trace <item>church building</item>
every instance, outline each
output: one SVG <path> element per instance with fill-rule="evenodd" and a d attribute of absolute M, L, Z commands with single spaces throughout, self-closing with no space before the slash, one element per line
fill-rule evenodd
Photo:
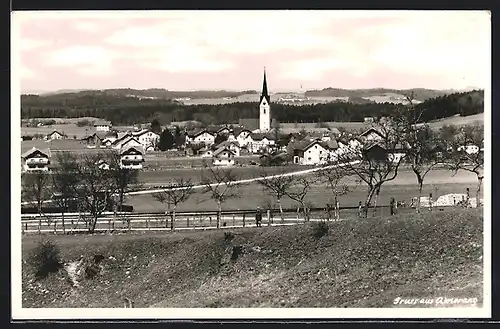
<path fill-rule="evenodd" d="M 267 132 L 271 129 L 270 97 L 268 93 L 267 83 L 266 76 L 265 67 L 264 69 L 264 73 L 262 93 L 261 93 L 259 105 L 260 112 L 259 117 L 259 128 L 260 132 Z"/>

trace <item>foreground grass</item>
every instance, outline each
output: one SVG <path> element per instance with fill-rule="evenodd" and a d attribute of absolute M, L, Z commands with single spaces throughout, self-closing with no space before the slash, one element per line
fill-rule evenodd
<path fill-rule="evenodd" d="M 103 272 L 93 280 L 82 279 L 78 288 L 72 287 L 62 271 L 37 282 L 33 281 L 35 271 L 29 263 L 29 256 L 38 241 L 38 237 L 23 238 L 23 307 L 123 307 L 124 298 L 132 299 L 137 307 L 394 307 L 392 302 L 396 297 L 411 298 L 461 297 L 482 299 L 482 212 L 476 208 L 449 213 L 438 213 L 379 219 L 357 220 L 329 223 L 329 233 L 321 237 L 314 237 L 315 224 L 281 227 L 233 230 L 234 237 L 228 240 L 221 231 L 159 234 L 70 236 L 52 238 L 60 247 L 63 258 L 67 261 L 77 260 L 82 255 L 102 254 L 105 258 Z M 234 246 L 242 246 L 242 253 L 235 259 L 231 258 Z"/>

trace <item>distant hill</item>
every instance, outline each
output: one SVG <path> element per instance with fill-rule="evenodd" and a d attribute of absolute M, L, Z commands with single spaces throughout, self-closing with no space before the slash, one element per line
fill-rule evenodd
<path fill-rule="evenodd" d="M 81 96 L 98 95 L 125 97 L 147 98 L 156 99 L 174 99 L 178 98 L 207 99 L 229 97 L 236 97 L 247 94 L 257 94 L 257 91 L 253 90 L 237 91 L 215 90 L 178 91 L 173 91 L 155 88 L 142 90 L 126 88 L 122 88 L 118 89 L 88 90 L 61 90 L 53 92 L 46 92 L 39 95 L 43 97 L 65 94 L 76 94 Z"/>
<path fill-rule="evenodd" d="M 367 97 L 380 96 L 388 94 L 394 94 L 403 96 L 413 92 L 415 99 L 419 101 L 424 101 L 428 99 L 443 96 L 454 92 L 450 90 L 436 90 L 420 88 L 416 88 L 403 90 L 395 89 L 376 88 L 370 89 L 348 89 L 328 88 L 320 90 L 311 90 L 304 93 L 308 97 Z"/>

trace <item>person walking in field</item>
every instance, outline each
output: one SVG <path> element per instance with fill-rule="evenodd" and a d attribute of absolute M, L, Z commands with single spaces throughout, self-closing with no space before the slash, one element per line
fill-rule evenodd
<path fill-rule="evenodd" d="M 257 206 L 257 210 L 255 218 L 256 222 L 256 226 L 259 227 L 261 227 L 262 217 L 262 213 L 259 206 L 258 208 Z"/>

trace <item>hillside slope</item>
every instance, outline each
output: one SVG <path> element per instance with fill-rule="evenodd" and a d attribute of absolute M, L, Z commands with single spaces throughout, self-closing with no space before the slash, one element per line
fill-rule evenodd
<path fill-rule="evenodd" d="M 65 260 L 78 260 L 82 254 L 93 257 L 96 253 L 104 256 L 102 273 L 92 280 L 82 278 L 78 288 L 73 288 L 61 271 L 37 282 L 33 282 L 33 269 L 29 263 L 29 256 L 39 237 L 25 237 L 23 241 L 23 307 L 123 307 L 124 298 L 132 299 L 137 307 L 394 307 L 393 300 L 398 297 L 411 298 L 415 296 L 433 298 L 440 296 L 482 299 L 482 214 L 477 208 L 455 213 L 438 213 L 379 219 L 341 221 L 329 224 L 329 233 L 321 237 L 314 236 L 318 223 L 298 226 L 233 230 L 233 240 L 226 239 L 223 232 L 211 232 L 109 236 L 52 237 L 59 246 Z M 241 250 L 241 254 L 235 256 L 234 250 Z"/>

